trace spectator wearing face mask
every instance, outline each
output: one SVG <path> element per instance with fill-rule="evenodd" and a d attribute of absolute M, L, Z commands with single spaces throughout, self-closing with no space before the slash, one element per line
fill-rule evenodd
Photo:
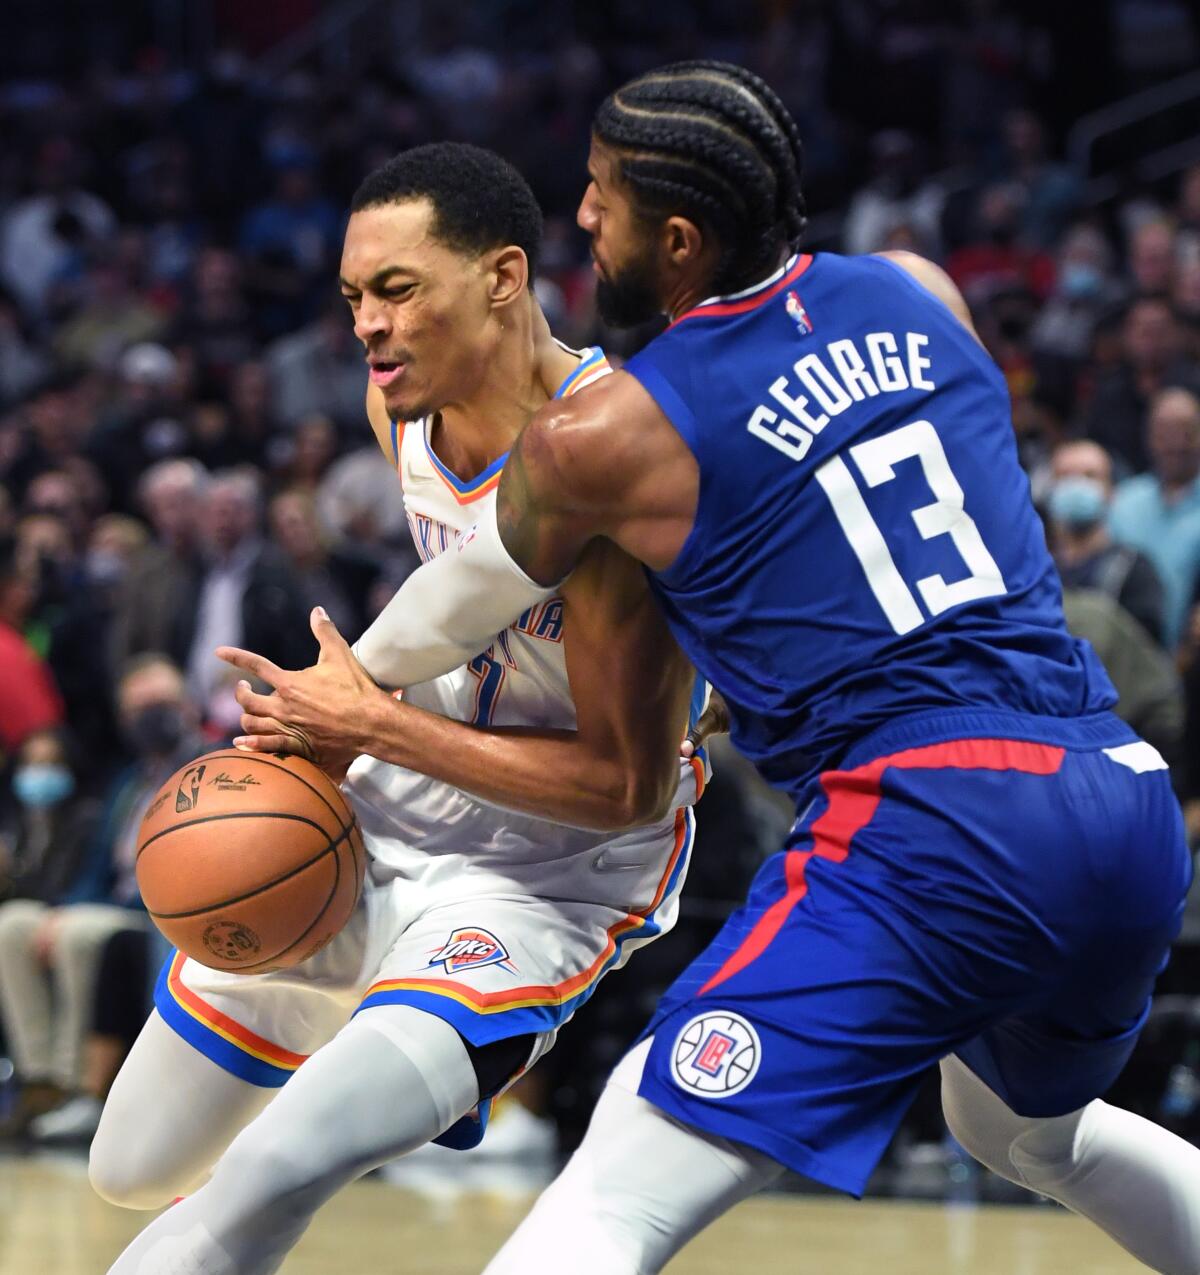
<path fill-rule="evenodd" d="M 1188 389 L 1163 389 L 1151 402 L 1146 428 L 1146 447 L 1151 459 L 1151 471 L 1119 483 L 1114 496 L 1109 524 L 1113 537 L 1142 550 L 1156 566 L 1164 588 L 1165 604 L 1164 636 L 1169 649 L 1174 650 L 1182 636 L 1186 615 L 1200 572 L 1200 398 Z"/>
<path fill-rule="evenodd" d="M 0 934 L 6 934 L 13 917 L 38 914 L 64 895 L 83 865 L 98 816 L 97 804 L 79 796 L 71 742 L 61 729 L 46 729 L 31 733 L 18 750 L 12 777 L 12 805 L 0 832 L 0 925 Z M 45 1041 L 30 1039 L 12 1029 L 4 995 L 11 978 L 0 940 L 0 1016 L 8 1027 L 22 1088 L 16 1108 L 0 1126 L 0 1139 L 22 1132 L 30 1120 L 60 1102 L 64 1093 L 52 1080 Z"/>
<path fill-rule="evenodd" d="M 1164 639 L 1164 599 L 1162 583 L 1151 561 L 1134 547 L 1115 542 L 1106 522 L 1113 496 L 1112 460 L 1104 449 L 1092 441 L 1080 440 L 1061 444 L 1051 457 L 1052 482 L 1046 501 L 1050 547 L 1065 588 L 1097 590 L 1121 605 L 1160 646 Z"/>
<path fill-rule="evenodd" d="M 0 906 L 0 1013 L 29 1097 L 9 1132 L 37 1132 L 33 1119 L 71 1126 L 81 1136 L 95 1130 L 102 1103 L 83 1071 L 83 1042 L 90 1026 L 98 965 L 106 943 L 115 933 L 148 929 L 134 875 L 138 829 L 145 809 L 166 777 L 205 747 L 196 735 L 196 712 L 186 699 L 182 674 L 168 658 L 150 653 L 133 660 L 117 684 L 119 722 L 135 760 L 108 786 L 94 833 L 75 869 L 45 897 L 13 899 Z"/>
<path fill-rule="evenodd" d="M 1031 339 L 1034 350 L 1040 354 L 1078 364 L 1087 358 L 1091 349 L 1093 334 L 1100 318 L 1122 301 L 1123 289 L 1111 274 L 1111 252 L 1103 234 L 1093 226 L 1081 223 L 1067 233 L 1059 250 L 1054 290 L 1032 326 Z"/>

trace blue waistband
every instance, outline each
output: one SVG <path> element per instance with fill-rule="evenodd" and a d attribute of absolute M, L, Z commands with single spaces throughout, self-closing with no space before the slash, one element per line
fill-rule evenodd
<path fill-rule="evenodd" d="M 967 738 L 995 738 L 1020 740 L 1057 746 L 1073 751 L 1093 751 L 1136 741 L 1140 737 L 1126 724 L 1109 711 L 1075 718 L 1047 717 L 995 709 L 952 709 L 905 715 L 887 723 L 856 741 L 839 761 L 837 769 L 851 769 L 875 759 L 907 748 Z"/>

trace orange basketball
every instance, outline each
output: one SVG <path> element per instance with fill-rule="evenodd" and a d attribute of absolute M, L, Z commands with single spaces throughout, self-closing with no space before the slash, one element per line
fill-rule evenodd
<path fill-rule="evenodd" d="M 144 904 L 162 933 L 185 954 L 208 967 L 247 975 L 291 967 L 313 955 L 340 931 L 354 911 L 363 883 L 366 855 L 356 819 L 339 790 L 319 768 L 299 758 L 225 750 L 201 756 L 174 774 L 151 801 L 139 830 L 136 872 Z"/>

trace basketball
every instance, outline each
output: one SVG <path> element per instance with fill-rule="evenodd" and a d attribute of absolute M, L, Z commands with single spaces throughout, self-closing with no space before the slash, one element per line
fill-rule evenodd
<path fill-rule="evenodd" d="M 316 766 L 300 758 L 222 750 L 199 757 L 175 773 L 151 800 L 138 833 L 136 873 L 143 900 L 158 929 L 182 952 L 209 968 L 253 975 L 294 966 L 314 955 L 343 928 L 357 904 L 364 876 L 365 851 L 355 817 L 335 784 Z"/>

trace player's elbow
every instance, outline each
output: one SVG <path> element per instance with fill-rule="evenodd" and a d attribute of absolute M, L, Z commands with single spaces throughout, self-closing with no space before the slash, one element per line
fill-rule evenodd
<path fill-rule="evenodd" d="M 663 771 L 656 774 L 645 768 L 637 767 L 628 772 L 614 803 L 614 822 L 609 826 L 616 832 L 654 824 L 666 818 L 672 807 L 676 795 L 677 777 L 675 770 L 668 777 Z"/>

